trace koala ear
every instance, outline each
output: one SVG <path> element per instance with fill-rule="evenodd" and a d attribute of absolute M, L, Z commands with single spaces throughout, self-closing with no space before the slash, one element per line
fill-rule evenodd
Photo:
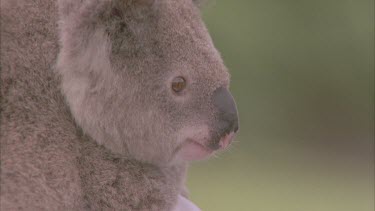
<path fill-rule="evenodd" d="M 152 6 L 155 2 L 155 0 L 133 0 L 133 4 L 137 5 L 138 6 L 146 6 L 144 7 Z"/>
<path fill-rule="evenodd" d="M 155 1 L 156 0 L 122 0 L 118 0 L 113 3 L 111 10 L 110 9 L 111 13 L 110 16 L 114 17 L 118 17 L 120 18 L 124 17 L 124 13 L 129 9 L 145 9 L 150 8 L 154 5 Z"/>
<path fill-rule="evenodd" d="M 118 6 L 122 7 L 122 9 L 126 8 L 130 6 L 137 7 L 147 7 L 152 6 L 155 2 L 157 0 L 118 0 L 116 1 L 115 2 L 116 6 Z"/>
<path fill-rule="evenodd" d="M 206 5 L 207 7 L 207 5 L 209 1 L 207 0 L 192 0 L 196 6 L 200 9 L 203 9 Z"/>

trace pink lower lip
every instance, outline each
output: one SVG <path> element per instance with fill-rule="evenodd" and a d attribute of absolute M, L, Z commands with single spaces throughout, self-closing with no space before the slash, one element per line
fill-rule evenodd
<path fill-rule="evenodd" d="M 188 142 L 195 145 L 199 147 L 208 153 L 212 153 L 214 151 L 197 142 L 189 139 Z"/>
<path fill-rule="evenodd" d="M 184 145 L 180 148 L 180 152 L 179 152 L 184 160 L 192 161 L 195 160 L 199 160 L 203 159 L 207 157 L 214 152 L 212 150 L 197 142 L 193 140 L 189 139 L 183 144 Z"/>
<path fill-rule="evenodd" d="M 206 158 L 210 156 L 215 150 L 211 149 L 207 147 L 203 144 L 199 142 L 192 139 L 187 139 L 180 147 L 178 151 L 178 152 L 182 159 L 189 161 L 197 160 L 201 160 Z M 224 149 L 228 147 L 234 137 L 234 132 L 232 132 L 222 137 L 219 143 L 220 148 L 218 149 Z"/>

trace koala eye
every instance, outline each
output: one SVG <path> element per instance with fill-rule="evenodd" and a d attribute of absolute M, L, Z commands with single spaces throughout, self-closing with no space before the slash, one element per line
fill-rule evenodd
<path fill-rule="evenodd" d="M 181 92 L 186 86 L 186 82 L 185 78 L 184 78 L 180 76 L 179 76 L 175 78 L 174 78 L 172 82 L 172 90 L 177 93 Z"/>

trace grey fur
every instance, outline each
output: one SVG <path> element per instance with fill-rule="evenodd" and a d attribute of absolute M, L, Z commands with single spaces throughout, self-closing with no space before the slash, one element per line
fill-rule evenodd
<path fill-rule="evenodd" d="M 194 129 L 207 127 L 210 134 L 214 134 L 215 112 L 210 97 L 216 88 L 229 85 L 229 75 L 200 18 L 199 10 L 191 0 L 61 0 L 57 2 L 46 0 L 27 1 L 23 0 L 9 0 L 1 2 L 1 167 L 0 210 L 171 210 L 175 204 L 178 196 L 183 190 L 187 162 L 179 157 L 178 152 L 188 131 L 197 131 L 195 135 L 204 133 Z M 186 90 L 180 96 L 171 92 L 170 83 L 173 78 L 180 75 L 184 76 L 188 83 Z"/>

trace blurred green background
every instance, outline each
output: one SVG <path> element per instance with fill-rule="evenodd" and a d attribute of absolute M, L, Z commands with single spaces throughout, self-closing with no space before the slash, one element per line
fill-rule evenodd
<path fill-rule="evenodd" d="M 203 11 L 203 16 L 213 39 L 232 75 L 231 90 L 236 99 L 240 116 L 240 132 L 230 149 L 214 158 L 202 162 L 194 163 L 189 173 L 188 184 L 192 200 L 204 211 L 221 211 L 238 210 L 261 211 L 374 211 L 374 22 L 374 0 L 233 0 L 229 1 L 217 0 L 208 2 Z"/>

